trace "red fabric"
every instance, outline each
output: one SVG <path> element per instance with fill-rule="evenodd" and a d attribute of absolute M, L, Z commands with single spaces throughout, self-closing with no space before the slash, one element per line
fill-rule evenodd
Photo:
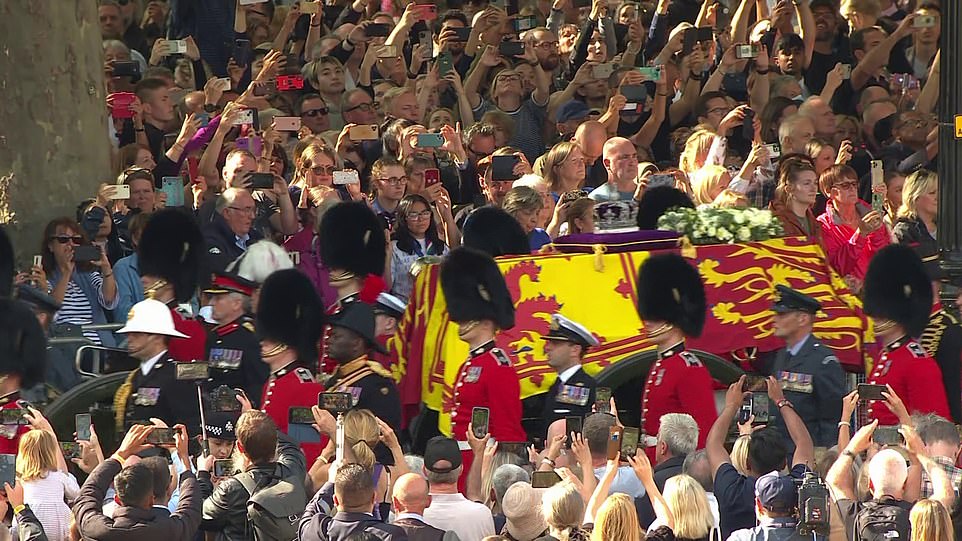
<path fill-rule="evenodd" d="M 654 436 L 658 434 L 661 416 L 668 413 L 688 413 L 694 418 L 699 427 L 698 448 L 703 448 L 708 433 L 717 416 L 714 399 L 713 380 L 707 368 L 690 353 L 684 351 L 656 361 L 651 367 L 646 382 L 642 400 L 642 427 L 645 434 Z"/>
<path fill-rule="evenodd" d="M 289 411 L 291 407 L 310 407 L 318 404 L 318 394 L 324 390 L 323 385 L 315 382 L 303 382 L 296 369 L 284 373 L 279 377 L 271 376 L 265 386 L 262 398 L 262 410 L 272 418 L 280 431 L 288 434 Z M 326 438 L 322 438 L 321 443 L 301 443 L 300 447 L 305 454 L 308 466 L 319 456 L 326 443 Z"/>
<path fill-rule="evenodd" d="M 927 413 L 932 412 L 947 419 L 951 418 L 940 369 L 936 363 L 915 340 L 908 340 L 903 344 L 889 352 L 883 350 L 866 382 L 871 384 L 890 385 L 895 393 L 900 397 L 909 413 Z M 882 401 L 873 401 L 869 403 L 867 414 L 870 420 L 878 419 L 880 425 L 895 425 L 899 423 L 897 418 Z"/>
<path fill-rule="evenodd" d="M 168 347 L 168 353 L 175 361 L 182 362 L 206 361 L 206 338 L 207 334 L 202 324 L 198 320 L 184 318 L 178 311 L 171 309 L 175 329 L 190 337 L 186 339 L 178 338 L 171 338 Z"/>
<path fill-rule="evenodd" d="M 826 254 L 832 267 L 843 277 L 850 276 L 863 281 L 870 260 L 877 251 L 891 242 L 888 230 L 884 225 L 866 237 L 859 235 L 858 230 L 838 222 L 838 216 L 832 207 L 830 203 L 825 212 L 819 216 L 817 220 L 821 224 Z M 861 201 L 856 205 L 860 212 L 871 208 L 865 203 Z"/>
<path fill-rule="evenodd" d="M 18 454 L 18 448 L 20 437 L 31 429 L 28 425 L 15 426 L 10 425 L 5 427 L 6 428 L 16 429 L 16 435 L 12 438 L 8 438 L 0 434 L 0 454 Z M 16 409 L 19 407 L 14 399 L 1 406 L 0 409 Z M 18 394 L 15 398 L 19 398 Z"/>
<path fill-rule="evenodd" d="M 522 415 L 519 379 L 513 366 L 500 364 L 496 352 L 506 360 L 506 354 L 496 348 L 471 358 L 461 366 L 454 391 L 454 402 L 451 415 L 452 427 L 452 436 L 458 441 L 466 441 L 467 427 L 471 420 L 472 409 L 477 406 L 490 408 L 489 433 L 500 442 L 520 442 L 527 441 L 527 436 L 521 425 Z M 470 374 L 471 370 L 480 372 L 475 379 Z"/>

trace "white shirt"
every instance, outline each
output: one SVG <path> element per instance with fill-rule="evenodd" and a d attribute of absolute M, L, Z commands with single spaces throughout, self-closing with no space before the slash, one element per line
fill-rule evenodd
<path fill-rule="evenodd" d="M 140 367 L 141 372 L 144 376 L 148 375 L 155 365 L 167 352 L 165 349 L 164 351 L 142 363 Z"/>
<path fill-rule="evenodd" d="M 636 498 L 644 496 L 646 492 L 644 487 L 630 466 L 620 466 L 612 483 L 608 494 L 623 493 Z M 604 465 L 594 469 L 595 477 L 601 479 L 604 475 L 608 466 Z"/>
<path fill-rule="evenodd" d="M 577 364 L 559 373 L 558 378 L 562 384 L 566 384 L 569 379 L 583 367 L 579 364 Z"/>
<path fill-rule="evenodd" d="M 435 494 L 431 493 L 431 504 L 424 512 L 424 522 L 439 529 L 454 531 L 461 541 L 480 541 L 486 536 L 495 534 L 493 518 L 490 510 L 482 504 L 468 500 L 461 494 Z"/>

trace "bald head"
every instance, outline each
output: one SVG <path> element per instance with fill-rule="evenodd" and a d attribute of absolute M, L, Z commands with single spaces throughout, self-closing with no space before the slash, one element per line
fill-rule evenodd
<path fill-rule="evenodd" d="M 423 514 L 424 509 L 430 505 L 431 499 L 429 493 L 429 485 L 426 479 L 414 473 L 407 473 L 398 478 L 394 484 L 392 496 L 394 509 L 396 513 L 405 512 Z"/>
<path fill-rule="evenodd" d="M 582 123 L 577 129 L 575 133 L 574 141 L 581 150 L 585 158 L 585 163 L 592 163 L 602 155 L 603 148 L 607 135 L 605 126 L 598 121 L 594 120 L 589 120 Z"/>

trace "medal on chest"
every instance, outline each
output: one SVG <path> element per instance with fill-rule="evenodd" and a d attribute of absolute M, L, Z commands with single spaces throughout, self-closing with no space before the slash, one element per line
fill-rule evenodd
<path fill-rule="evenodd" d="M 467 383 L 476 383 L 479 381 L 482 371 L 482 367 L 478 366 L 469 366 L 466 371 L 464 381 Z"/>
<path fill-rule="evenodd" d="M 139 388 L 135 396 L 134 404 L 138 406 L 154 406 L 158 402 L 161 389 L 159 388 Z"/>
<path fill-rule="evenodd" d="M 216 348 L 212 348 L 209 357 L 209 364 L 211 368 L 226 370 L 235 370 L 239 368 L 243 357 L 243 351 L 234 349 Z"/>
<path fill-rule="evenodd" d="M 587 404 L 590 392 L 588 388 L 584 387 L 568 385 L 562 385 L 557 394 L 556 399 L 558 403 L 573 405 L 584 406 Z"/>
<path fill-rule="evenodd" d="M 813 376 L 809 374 L 797 373 L 785 371 L 779 371 L 778 378 L 781 384 L 783 390 L 809 394 L 813 393 Z"/>

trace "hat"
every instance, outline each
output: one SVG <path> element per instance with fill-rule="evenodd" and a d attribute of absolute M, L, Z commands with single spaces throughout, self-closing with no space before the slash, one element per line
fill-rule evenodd
<path fill-rule="evenodd" d="M 322 261 L 327 268 L 341 270 L 354 274 L 358 278 L 363 278 L 368 275 L 383 275 L 385 267 L 385 247 L 386 243 L 383 224 L 369 207 L 364 202 L 341 202 L 328 209 L 321 218 L 319 233 Z"/>
<path fill-rule="evenodd" d="M 549 334 L 542 336 L 543 340 L 567 341 L 585 346 L 596 346 L 600 344 L 587 328 L 580 324 L 561 315 L 556 313 L 551 316 L 551 324 Z"/>
<path fill-rule="evenodd" d="M 202 291 L 207 294 L 217 294 L 238 293 L 250 297 L 258 285 L 251 281 L 234 274 L 226 272 L 217 272 L 213 274 L 211 286 Z"/>
<path fill-rule="evenodd" d="M 375 321 L 374 308 L 369 304 L 362 302 L 351 302 L 343 305 L 339 311 L 329 316 L 328 323 L 333 327 L 340 327 L 351 331 L 359 335 L 374 349 L 382 354 L 387 353 L 386 349 L 375 339 Z"/>
<path fill-rule="evenodd" d="M 180 338 L 188 338 L 188 336 L 176 330 L 170 310 L 164 303 L 150 298 L 137 303 L 130 309 L 125 326 L 116 332 L 121 334 L 132 333 L 144 333 L 162 335 Z"/>
<path fill-rule="evenodd" d="M 503 277 L 492 257 L 472 248 L 461 247 L 450 252 L 441 265 L 440 278 L 442 289 L 445 296 L 450 320 L 458 323 L 481 320 L 492 320 L 500 329 L 511 329 L 514 325 L 514 304 Z"/>
<path fill-rule="evenodd" d="M 776 286 L 776 291 L 779 296 L 773 304 L 772 309 L 775 312 L 781 314 L 798 311 L 812 314 L 816 314 L 821 308 L 821 304 L 815 299 L 796 290 L 780 284 Z"/>
<path fill-rule="evenodd" d="M 424 454 L 424 467 L 431 472 L 441 474 L 451 472 L 462 465 L 462 456 L 457 441 L 451 438 L 440 436 L 434 436 L 427 442 Z M 451 467 L 436 467 L 436 464 L 441 461 L 446 461 L 450 463 Z"/>
<path fill-rule="evenodd" d="M 658 186 L 646 190 L 638 204 L 637 225 L 640 230 L 656 230 L 658 220 L 664 213 L 673 208 L 680 207 L 694 208 L 694 204 L 689 196 L 683 192 L 671 186 Z"/>
<path fill-rule="evenodd" d="M 902 325 L 908 334 L 915 337 L 920 335 L 928 323 L 933 301 L 932 285 L 922 261 L 913 249 L 903 245 L 893 244 L 880 249 L 872 258 L 864 279 L 863 297 L 864 313 L 874 318 L 888 319 Z"/>
<path fill-rule="evenodd" d="M 37 318 L 27 305 L 15 299 L 4 298 L 0 300 L 0 374 L 18 374 L 21 378 L 21 389 L 29 388 L 42 381 L 45 373 L 47 356 L 47 344 L 44 332 Z"/>
<path fill-rule="evenodd" d="M 307 276 L 295 269 L 284 269 L 270 274 L 262 286 L 257 309 L 255 326 L 260 338 L 284 344 L 295 349 L 300 361 L 313 363 L 317 357 L 317 343 L 321 335 L 324 311 L 315 289 Z"/>
<path fill-rule="evenodd" d="M 559 107 L 556 112 L 556 123 L 562 123 L 574 120 L 584 120 L 589 116 L 590 110 L 588 106 L 583 101 L 577 100 L 570 100 Z"/>
<path fill-rule="evenodd" d="M 206 414 L 204 428 L 208 436 L 224 440 L 236 440 L 235 428 L 237 420 L 237 416 L 224 412 L 212 412 Z"/>
<path fill-rule="evenodd" d="M 147 275 L 158 276 L 173 285 L 176 301 L 181 303 L 186 302 L 193 296 L 197 285 L 204 241 L 200 229 L 192 216 L 178 209 L 171 208 L 158 211 L 150 216 L 143 230 L 138 247 L 138 266 L 141 276 Z"/>
<path fill-rule="evenodd" d="M 405 302 L 393 295 L 382 291 L 378 296 L 374 308 L 375 314 L 382 314 L 399 319 L 403 316 L 407 306 Z"/>
<path fill-rule="evenodd" d="M 638 313 L 642 320 L 655 321 L 663 321 L 679 328 L 686 336 L 696 338 L 701 334 L 705 322 L 706 300 L 702 279 L 695 268 L 679 255 L 672 253 L 665 253 L 651 256 L 643 262 L 639 270 L 637 283 L 638 295 Z"/>
<path fill-rule="evenodd" d="M 513 539 L 520 541 L 531 541 L 541 536 L 548 527 L 542 512 L 542 496 L 543 490 L 534 489 L 529 482 L 520 481 L 511 485 L 503 496 L 501 505 L 502 511 L 506 518 L 506 529 Z"/>
<path fill-rule="evenodd" d="M 43 312 L 54 313 L 60 310 L 61 304 L 55 300 L 52 296 L 41 290 L 26 284 L 22 284 L 17 287 L 17 298 L 22 302 L 31 308 Z"/>
<path fill-rule="evenodd" d="M 294 265 L 286 251 L 280 246 L 269 240 L 261 240 L 249 246 L 247 250 L 227 267 L 228 271 L 258 284 L 262 284 L 270 274 L 278 270 L 294 268 Z"/>
<path fill-rule="evenodd" d="M 10 297 L 12 290 L 14 274 L 14 253 L 12 243 L 7 235 L 5 228 L 0 227 L 0 298 Z"/>
<path fill-rule="evenodd" d="M 463 227 L 462 242 L 463 246 L 479 250 L 493 257 L 497 257 L 509 255 L 530 255 L 531 251 L 530 242 L 519 222 L 504 210 L 493 206 L 483 206 L 470 213 L 466 219 Z"/>
<path fill-rule="evenodd" d="M 791 512 L 798 504 L 798 493 L 793 477 L 781 475 L 777 472 L 771 472 L 758 478 L 755 484 L 755 494 L 762 506 L 769 511 L 782 513 Z"/>
<path fill-rule="evenodd" d="M 799 34 L 789 33 L 783 35 L 776 44 L 775 51 L 788 51 L 801 49 L 801 51 L 805 49 L 804 41 Z"/>

